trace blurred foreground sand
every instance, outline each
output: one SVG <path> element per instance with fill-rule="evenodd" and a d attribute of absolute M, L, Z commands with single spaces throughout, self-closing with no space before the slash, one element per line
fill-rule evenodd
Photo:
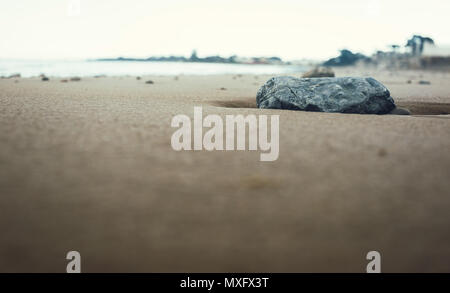
<path fill-rule="evenodd" d="M 139 81 L 134 77 L 85 78 L 78 82 L 61 83 L 57 77 L 44 82 L 37 78 L 0 80 L 0 272 L 65 272 L 67 252 L 75 249 L 82 254 L 82 272 L 245 272 L 365 272 L 367 251 L 376 250 L 382 254 L 382 272 L 450 272 L 450 115 L 428 115 L 450 113 L 450 73 L 374 72 L 373 76 L 386 85 L 397 103 L 412 109 L 414 116 L 333 114 L 255 109 L 254 102 L 257 90 L 270 76 L 212 76 L 144 77 Z M 170 127 L 171 118 L 178 113 L 193 116 L 193 106 L 203 106 L 203 114 L 280 114 L 280 156 L 276 162 L 259 162 L 259 152 L 174 152 L 169 143 L 175 129 Z M 345 69 L 337 72 L 338 76 L 359 75 Z M 431 81 L 431 85 L 418 85 L 419 80 Z M 150 78 L 155 84 L 144 84 Z"/>

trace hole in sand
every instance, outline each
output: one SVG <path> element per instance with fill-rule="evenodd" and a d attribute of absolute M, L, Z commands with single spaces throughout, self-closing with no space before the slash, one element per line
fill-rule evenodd
<path fill-rule="evenodd" d="M 450 103 L 440 103 L 418 102 L 403 102 L 401 101 L 396 103 L 398 107 L 408 109 L 411 113 L 411 115 L 450 115 Z M 218 107 L 233 108 L 257 108 L 255 98 L 249 98 L 245 99 L 224 101 L 215 101 L 211 102 L 211 104 Z"/>
<path fill-rule="evenodd" d="M 450 104 L 446 103 L 440 103 L 418 102 L 401 102 L 401 101 L 396 103 L 398 107 L 404 108 L 408 109 L 411 113 L 413 115 L 446 115 L 450 114 Z"/>
<path fill-rule="evenodd" d="M 218 107 L 233 108 L 257 108 L 256 102 L 255 98 L 249 98 L 247 99 L 236 100 L 222 101 L 215 101 L 211 102 L 211 104 Z"/>

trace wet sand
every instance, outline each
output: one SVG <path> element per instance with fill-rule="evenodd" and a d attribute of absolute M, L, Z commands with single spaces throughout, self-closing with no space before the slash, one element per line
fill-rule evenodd
<path fill-rule="evenodd" d="M 335 114 L 255 109 L 254 101 L 257 90 L 270 76 L 214 76 L 144 77 L 139 81 L 134 77 L 85 78 L 77 82 L 60 82 L 61 78 L 50 77 L 45 83 L 38 78 L 0 80 L 0 272 L 65 272 L 67 252 L 75 249 L 82 254 L 82 272 L 365 272 L 367 251 L 375 250 L 381 252 L 383 272 L 450 272 L 450 89 L 448 73 L 404 72 L 387 72 L 357 73 L 342 68 L 336 75 L 372 75 L 387 86 L 398 105 L 411 109 L 412 116 Z M 276 162 L 259 162 L 259 151 L 211 152 L 174 152 L 169 142 L 175 129 L 170 127 L 171 118 L 179 113 L 193 117 L 193 106 L 202 106 L 204 114 L 280 114 L 280 156 Z M 417 84 L 421 80 L 431 81 L 430 85 Z"/>

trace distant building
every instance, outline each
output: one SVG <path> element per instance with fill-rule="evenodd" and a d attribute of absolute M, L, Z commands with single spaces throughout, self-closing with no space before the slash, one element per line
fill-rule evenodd
<path fill-rule="evenodd" d="M 189 59 L 189 60 L 194 62 L 199 61 L 199 59 L 197 55 L 197 51 L 195 50 L 193 50 L 190 58 Z"/>
<path fill-rule="evenodd" d="M 420 64 L 422 68 L 446 68 L 450 67 L 450 46 L 431 46 L 429 45 L 424 47 L 424 51 L 420 59 Z"/>
<path fill-rule="evenodd" d="M 443 57 L 450 57 L 450 45 L 444 46 L 440 46 L 434 45 L 436 46 L 430 45 L 425 45 L 423 54 L 422 55 L 422 56 L 427 57 L 438 57 L 436 56 Z"/>

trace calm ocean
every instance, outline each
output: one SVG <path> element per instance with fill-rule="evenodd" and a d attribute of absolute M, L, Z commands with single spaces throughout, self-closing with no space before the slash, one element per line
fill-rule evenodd
<path fill-rule="evenodd" d="M 53 61 L 45 60 L 4 60 L 0 59 L 0 76 L 8 76 L 19 72 L 24 77 L 31 77 L 43 74 L 50 76 L 60 77 L 105 75 L 110 76 L 121 76 L 128 75 L 132 76 L 145 75 L 199 75 L 222 74 L 284 74 L 304 72 L 306 68 L 298 65 L 258 65 L 236 64 L 206 63 L 174 62 L 150 62 L 128 61 L 91 61 L 81 60 L 77 61 L 57 60 Z"/>

